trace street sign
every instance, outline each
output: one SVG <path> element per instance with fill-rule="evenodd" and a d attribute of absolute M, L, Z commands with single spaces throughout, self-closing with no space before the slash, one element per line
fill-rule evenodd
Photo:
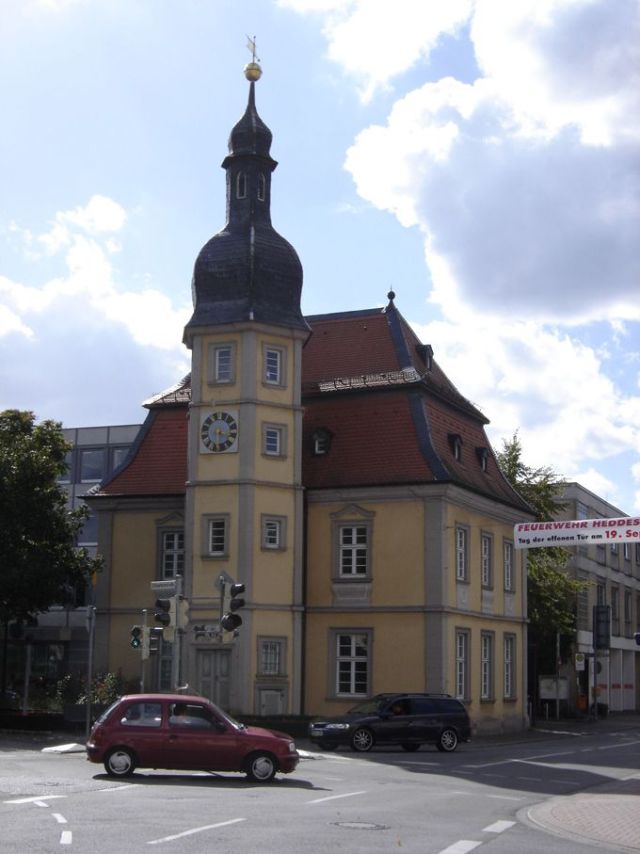
<path fill-rule="evenodd" d="M 177 585 L 175 579 L 171 579 L 169 580 L 164 580 L 151 582 L 150 585 L 151 590 L 156 594 L 158 598 L 167 598 L 177 594 Z"/>

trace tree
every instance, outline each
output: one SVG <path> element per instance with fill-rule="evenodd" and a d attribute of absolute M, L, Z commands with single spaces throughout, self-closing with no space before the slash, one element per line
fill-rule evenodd
<path fill-rule="evenodd" d="M 576 625 L 576 597 L 578 592 L 584 588 L 584 583 L 570 578 L 566 571 L 567 564 L 571 554 L 568 550 L 557 547 L 547 547 L 528 551 L 527 556 L 528 569 L 527 591 L 530 638 L 535 647 L 537 660 L 531 671 L 534 676 L 536 669 L 552 673 L 556 673 L 556 641 L 559 633 L 563 652 L 567 651 L 575 639 Z M 514 487 L 529 504 L 536 516 L 536 521 L 548 521 L 557 517 L 564 505 L 560 499 L 563 483 L 551 467 L 532 468 L 525 465 L 522 459 L 522 448 L 517 431 L 510 441 L 503 440 L 503 450 L 497 454 L 498 462 L 503 473 Z"/>
<path fill-rule="evenodd" d="M 86 551 L 76 546 L 77 535 L 88 515 L 87 508 L 68 510 L 65 491 L 58 485 L 58 480 L 66 471 L 65 456 L 70 447 L 65 441 L 58 423 L 48 420 L 36 425 L 34 413 L 15 410 L 0 412 L 0 523 L 2 530 L 0 541 L 0 623 L 6 627 L 13 620 L 27 620 L 57 604 L 69 602 L 71 592 L 101 568 L 101 559 L 91 558 Z"/>

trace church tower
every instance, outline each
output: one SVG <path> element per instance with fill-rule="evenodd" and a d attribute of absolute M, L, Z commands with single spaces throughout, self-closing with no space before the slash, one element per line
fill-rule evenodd
<path fill-rule="evenodd" d="M 185 515 L 185 593 L 190 601 L 190 625 L 182 652 L 191 687 L 232 711 L 259 714 L 295 713 L 301 708 L 303 515 L 301 475 L 302 424 L 301 391 L 302 347 L 310 331 L 301 312 L 302 267 L 294 248 L 272 228 L 270 211 L 271 179 L 277 164 L 270 154 L 272 135 L 256 110 L 255 86 L 262 72 L 255 60 L 244 68 L 250 88 L 246 112 L 231 131 L 225 160 L 227 221 L 223 229 L 206 243 L 196 259 L 193 277 L 193 315 L 185 327 L 184 342 L 192 351 L 192 388 L 188 433 L 188 476 Z M 221 580 L 245 584 L 245 605 L 238 613 L 244 622 L 237 632 L 212 632 L 221 611 Z"/>

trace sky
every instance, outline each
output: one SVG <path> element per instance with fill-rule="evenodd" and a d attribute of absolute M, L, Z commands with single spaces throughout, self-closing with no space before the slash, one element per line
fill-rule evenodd
<path fill-rule="evenodd" d="M 518 431 L 525 463 L 576 481 L 627 514 L 640 513 L 640 0 L 301 0 L 0 0 L 0 409 L 25 408 L 68 427 L 142 423 L 147 412 L 141 404 L 188 373 L 190 355 L 182 343 L 182 330 L 191 313 L 191 274 L 199 248 L 225 225 L 225 159 L 229 131 L 244 112 L 249 89 L 242 68 L 251 59 L 246 37 L 254 35 L 263 75 L 256 87 L 257 110 L 273 133 L 272 220 L 297 251 L 304 267 L 303 310 L 307 315 L 385 306 L 388 292 L 452 381 L 490 420 L 487 432 L 496 451 Z"/>

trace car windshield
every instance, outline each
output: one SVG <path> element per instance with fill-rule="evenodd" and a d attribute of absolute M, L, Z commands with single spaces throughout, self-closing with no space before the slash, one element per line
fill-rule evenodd
<path fill-rule="evenodd" d="M 388 702 L 388 698 L 374 697 L 355 706 L 349 710 L 348 714 L 359 715 L 371 714 L 379 712 Z"/>

